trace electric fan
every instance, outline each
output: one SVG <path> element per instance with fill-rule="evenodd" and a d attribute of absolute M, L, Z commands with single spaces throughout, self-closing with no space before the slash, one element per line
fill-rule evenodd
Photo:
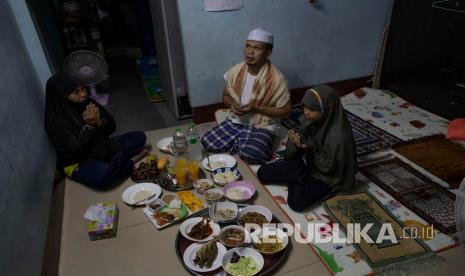
<path fill-rule="evenodd" d="M 109 94 L 98 94 L 95 88 L 95 85 L 108 78 L 108 67 L 103 57 L 96 53 L 85 50 L 79 50 L 69 54 L 64 60 L 63 67 L 64 72 L 79 80 L 84 84 L 89 86 L 91 98 L 95 100 L 102 105 L 107 105 L 109 98 Z"/>
<path fill-rule="evenodd" d="M 455 208 L 456 214 L 457 236 L 463 250 L 465 251 L 465 178 L 464 178 L 456 194 Z"/>

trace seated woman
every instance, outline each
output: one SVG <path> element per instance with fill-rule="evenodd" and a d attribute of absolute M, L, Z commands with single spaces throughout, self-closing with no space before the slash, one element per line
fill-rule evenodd
<path fill-rule="evenodd" d="M 337 192 L 349 191 L 355 188 L 355 178 L 357 163 L 354 143 L 351 127 L 345 115 L 337 93 L 334 89 L 327 86 L 320 86 L 306 92 L 302 100 L 304 112 L 300 118 L 301 124 L 301 131 L 289 130 L 289 139 L 286 148 L 285 158 L 262 166 L 258 171 L 258 178 L 265 183 L 288 183 L 288 206 L 295 211 L 301 211 L 327 198 Z"/>
<path fill-rule="evenodd" d="M 136 162 L 148 154 L 144 147 L 146 137 L 143 132 L 131 132 L 109 138 L 116 128 L 113 118 L 102 106 L 88 97 L 86 89 L 77 81 L 63 74 L 58 74 L 49 79 L 46 86 L 45 124 L 48 135 L 57 152 L 57 167 L 74 180 L 95 188 L 103 188 L 107 187 L 116 181 L 128 176 Z"/>

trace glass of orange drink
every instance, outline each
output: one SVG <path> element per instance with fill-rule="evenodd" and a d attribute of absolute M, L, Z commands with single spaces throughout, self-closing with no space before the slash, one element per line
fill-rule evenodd
<path fill-rule="evenodd" d="M 199 170 L 200 166 L 199 162 L 195 161 L 191 161 L 187 164 L 187 168 L 190 175 L 192 181 L 197 181 L 195 180 L 199 179 Z"/>
<path fill-rule="evenodd" d="M 178 185 L 181 186 L 185 186 L 186 182 L 186 177 L 187 171 L 185 167 L 175 166 L 174 171 L 176 180 Z"/>

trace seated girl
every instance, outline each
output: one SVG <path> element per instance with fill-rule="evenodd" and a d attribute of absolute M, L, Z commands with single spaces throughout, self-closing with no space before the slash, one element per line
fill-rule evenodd
<path fill-rule="evenodd" d="M 109 136 L 116 130 L 116 125 L 111 115 L 100 105 L 88 97 L 87 90 L 77 81 L 63 74 L 58 74 L 49 79 L 46 86 L 45 124 L 48 135 L 57 153 L 57 167 L 69 177 L 74 180 L 95 188 L 104 188 L 109 186 L 117 180 L 120 180 L 128 176 L 133 168 L 134 163 L 138 161 L 149 153 L 144 148 L 146 137 L 143 132 L 131 132 L 109 138 Z"/>
<path fill-rule="evenodd" d="M 355 178 L 357 163 L 354 143 L 351 127 L 346 117 L 336 91 L 328 86 L 320 86 L 306 92 L 302 100 L 304 112 L 300 118 L 301 130 L 290 130 L 288 143 L 286 147 L 285 158 L 262 166 L 258 171 L 258 178 L 265 183 L 288 183 L 288 197 L 287 201 L 290 208 L 296 211 L 302 211 L 338 192 L 345 192 L 355 189 Z"/>

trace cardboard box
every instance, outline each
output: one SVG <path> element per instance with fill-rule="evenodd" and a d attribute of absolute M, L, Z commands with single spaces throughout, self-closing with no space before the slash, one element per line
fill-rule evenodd
<path fill-rule="evenodd" d="M 97 240 L 111 238 L 116 236 L 117 229 L 118 215 L 118 209 L 115 203 L 111 202 L 104 202 L 96 204 L 98 207 L 102 208 L 102 212 L 97 221 L 89 221 L 88 226 L 88 232 L 90 240 L 94 241 Z"/>

